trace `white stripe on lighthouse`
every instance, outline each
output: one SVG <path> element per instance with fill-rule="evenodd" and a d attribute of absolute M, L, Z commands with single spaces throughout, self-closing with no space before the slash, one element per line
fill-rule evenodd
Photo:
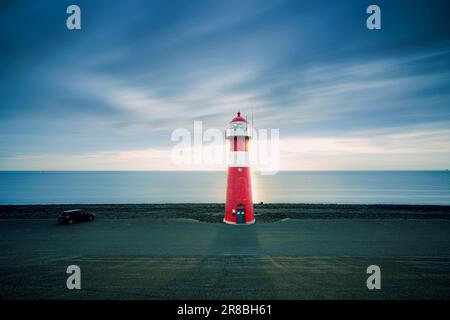
<path fill-rule="evenodd" d="M 231 167 L 249 167 L 249 153 L 246 151 L 230 151 L 228 159 L 228 166 Z"/>

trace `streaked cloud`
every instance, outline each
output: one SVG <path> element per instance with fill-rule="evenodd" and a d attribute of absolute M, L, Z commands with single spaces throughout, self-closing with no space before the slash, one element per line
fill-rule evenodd
<path fill-rule="evenodd" d="M 65 5 L 43 0 L 27 3 L 13 3 L 0 13 L 0 34 L 7 44 L 0 51 L 2 70 L 0 74 L 0 169 L 173 169 L 168 160 L 171 146 L 170 133 L 177 128 L 192 129 L 193 120 L 202 120 L 205 127 L 224 129 L 237 109 L 254 117 L 257 128 L 280 128 L 282 169 L 441 169 L 449 167 L 450 151 L 448 142 L 450 123 L 450 36 L 445 32 L 450 26 L 444 14 L 449 5 L 446 1 L 435 1 L 434 5 L 400 1 L 379 3 L 385 13 L 382 32 L 371 32 L 365 29 L 365 6 L 358 2 L 335 3 L 330 1 L 311 3 L 296 1 L 182 1 L 80 2 L 84 19 L 82 31 L 75 33 L 64 30 Z M 20 20 L 29 21 L 26 27 L 16 23 Z"/>

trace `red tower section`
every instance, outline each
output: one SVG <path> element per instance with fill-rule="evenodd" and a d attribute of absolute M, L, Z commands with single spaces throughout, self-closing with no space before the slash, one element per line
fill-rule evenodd
<path fill-rule="evenodd" d="M 224 222 L 230 224 L 251 224 L 255 222 L 253 208 L 251 181 L 251 173 L 249 163 L 249 156 L 248 152 L 249 142 L 251 138 L 251 131 L 245 118 L 241 117 L 240 112 L 238 112 L 236 117 L 230 122 L 230 128 L 226 130 L 226 138 L 230 140 L 230 152 L 228 162 L 228 175 L 225 213 Z"/>

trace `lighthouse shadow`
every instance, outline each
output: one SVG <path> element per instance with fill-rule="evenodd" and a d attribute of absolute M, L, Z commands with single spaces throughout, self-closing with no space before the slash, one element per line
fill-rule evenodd
<path fill-rule="evenodd" d="M 211 244 L 210 251 L 202 267 L 212 277 L 208 279 L 208 288 L 211 289 L 209 298 L 220 299 L 274 299 L 274 289 L 271 277 L 267 274 L 265 266 L 265 257 L 261 255 L 257 232 L 258 230 L 258 225 L 228 225 L 222 224 L 217 226 L 217 232 L 214 239 Z"/>
<path fill-rule="evenodd" d="M 164 276 L 164 280 L 148 290 L 147 297 L 152 298 L 175 299 L 275 299 L 272 280 L 266 271 L 266 258 L 260 254 L 260 246 L 257 235 L 258 225 L 246 225 L 242 226 L 219 224 L 205 224 L 204 227 L 212 228 L 209 236 L 203 238 L 205 246 L 194 255 L 189 255 L 173 257 L 168 257 L 167 264 L 176 264 L 177 268 L 168 268 L 172 271 Z"/>

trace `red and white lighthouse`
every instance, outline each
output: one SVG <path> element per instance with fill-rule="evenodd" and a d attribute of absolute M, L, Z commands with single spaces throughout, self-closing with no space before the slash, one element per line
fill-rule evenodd
<path fill-rule="evenodd" d="M 226 138 L 230 140 L 230 152 L 228 162 L 228 175 L 225 214 L 224 222 L 230 224 L 251 224 L 255 222 L 253 207 L 251 180 L 251 175 L 249 163 L 249 141 L 252 135 L 252 128 L 249 128 L 247 120 L 238 113 L 236 117 L 230 122 L 230 128 L 226 130 Z"/>

